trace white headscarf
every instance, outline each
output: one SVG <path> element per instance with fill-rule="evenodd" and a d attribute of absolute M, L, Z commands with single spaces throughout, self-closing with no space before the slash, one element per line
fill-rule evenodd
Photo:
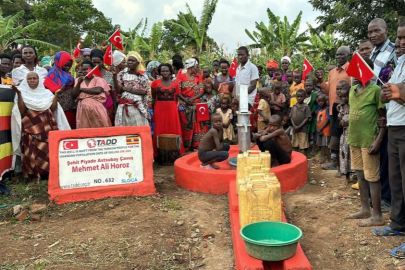
<path fill-rule="evenodd" d="M 291 62 L 291 61 L 290 57 L 286 56 L 285 56 L 281 58 L 281 63 L 283 60 L 287 60 L 290 64 Z"/>
<path fill-rule="evenodd" d="M 27 81 L 26 77 L 18 87 L 21 92 L 22 97 L 25 105 L 28 109 L 36 111 L 44 111 L 50 108 L 53 102 L 54 96 L 51 91 L 45 88 L 41 78 L 36 89 L 30 88 Z M 18 95 L 15 95 L 14 105 L 12 111 L 11 122 L 12 142 L 14 153 L 20 155 L 20 148 L 22 121 L 21 114 L 18 107 Z M 59 130 L 69 130 L 71 129 L 62 108 L 59 104 L 56 109 L 53 113 L 55 119 L 58 126 Z"/>
<path fill-rule="evenodd" d="M 190 58 L 185 62 L 184 67 L 186 69 L 188 69 L 197 65 L 198 65 L 198 61 L 194 58 Z"/>
<path fill-rule="evenodd" d="M 113 62 L 114 66 L 117 66 L 122 63 L 122 62 L 126 57 L 126 55 L 120 51 L 116 50 L 115 50 L 113 54 Z"/>

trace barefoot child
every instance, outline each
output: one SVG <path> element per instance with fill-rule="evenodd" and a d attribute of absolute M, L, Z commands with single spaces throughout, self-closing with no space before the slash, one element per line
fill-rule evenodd
<path fill-rule="evenodd" d="M 218 169 L 221 168 L 213 163 L 217 162 L 221 162 L 225 160 L 229 157 L 229 152 L 228 154 L 230 148 L 228 144 L 223 144 L 223 124 L 221 115 L 217 113 L 213 113 L 211 117 L 211 122 L 212 128 L 204 135 L 198 148 L 198 157 L 201 162 L 200 167 L 204 169 Z"/>
<path fill-rule="evenodd" d="M 292 139 L 293 127 L 292 128 L 289 116 L 285 115 L 282 118 L 281 127 L 282 125 L 283 129 L 289 138 L 291 142 Z"/>
<path fill-rule="evenodd" d="M 308 105 L 303 102 L 306 94 L 305 90 L 298 90 L 296 93 L 296 97 L 297 103 L 291 108 L 290 117 L 289 115 L 293 128 L 292 144 L 294 148 L 298 150 L 298 149 L 302 150 L 306 152 L 309 146 L 307 134 L 307 125 L 311 118 L 311 111 Z"/>
<path fill-rule="evenodd" d="M 340 142 L 339 161 L 341 174 L 346 176 L 347 185 L 350 181 L 350 172 L 351 172 L 349 147 L 347 143 L 348 134 L 349 118 L 349 107 L 348 103 L 349 99 L 349 89 L 341 89 L 341 100 L 342 102 L 337 108 L 339 112 L 338 117 L 340 126 L 344 127 L 343 128 L 343 132 L 340 138 Z"/>
<path fill-rule="evenodd" d="M 357 223 L 360 227 L 385 225 L 385 221 L 382 215 L 381 208 L 381 184 L 379 180 L 380 162 L 379 148 L 386 128 L 382 128 L 378 129 L 377 122 L 378 118 L 383 118 L 385 115 L 385 109 L 384 105 L 380 100 L 380 93 L 381 89 L 375 84 L 369 81 L 363 86 L 359 80 L 353 79 L 353 86 L 350 90 L 349 95 L 349 103 L 350 107 L 349 114 L 349 128 L 348 143 L 350 147 L 351 161 L 351 168 L 356 171 L 360 189 L 361 209 L 359 212 L 346 216 L 350 219 L 365 219 Z M 372 70 L 374 67 L 373 62 L 366 58 L 365 60 Z M 373 209 L 371 214 L 369 200 L 369 191 L 371 191 L 371 198 Z"/>
<path fill-rule="evenodd" d="M 269 125 L 267 129 L 261 132 L 253 134 L 253 137 L 256 141 L 259 148 L 262 152 L 269 151 L 271 155 L 271 163 L 272 165 L 276 164 L 280 165 L 287 164 L 291 162 L 291 158 L 292 148 L 291 142 L 288 136 L 281 125 L 282 121 L 280 115 L 274 115 L 270 117 Z"/>
<path fill-rule="evenodd" d="M 304 84 L 306 93 L 306 98 L 304 99 L 304 103 L 308 104 L 311 110 L 311 120 L 308 124 L 308 131 L 307 129 L 310 146 L 313 147 L 315 143 L 316 139 L 316 134 L 317 130 L 316 126 L 317 124 L 316 122 L 317 114 L 315 114 L 315 111 L 317 111 L 317 93 L 315 89 L 316 78 L 312 77 L 311 77 L 306 80 Z"/>
<path fill-rule="evenodd" d="M 270 94 L 270 90 L 267 88 L 263 88 L 259 91 L 260 95 L 261 99 L 260 99 L 257 111 L 258 112 L 258 116 L 257 131 L 259 132 L 264 130 L 267 129 L 267 128 L 271 114 L 270 108 L 269 101 L 271 97 Z"/>
<path fill-rule="evenodd" d="M 221 99 L 220 108 L 217 109 L 216 113 L 218 113 L 221 115 L 223 123 L 223 138 L 224 142 L 230 143 L 230 142 L 234 141 L 235 137 L 234 131 L 232 123 L 233 115 L 232 109 L 230 107 L 230 99 L 225 97 Z"/>
<path fill-rule="evenodd" d="M 320 108 L 317 115 L 317 133 L 318 137 L 317 139 L 317 143 L 321 150 L 321 157 L 320 164 L 324 163 L 326 158 L 330 163 L 330 153 L 328 147 L 328 145 L 330 137 L 330 123 L 329 108 L 326 104 L 326 95 L 321 95 L 318 99 L 318 104 Z"/>

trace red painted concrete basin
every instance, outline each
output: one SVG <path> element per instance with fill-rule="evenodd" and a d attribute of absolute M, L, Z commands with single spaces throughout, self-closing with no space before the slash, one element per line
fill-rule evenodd
<path fill-rule="evenodd" d="M 197 152 L 183 156 L 175 161 L 175 183 L 180 186 L 188 190 L 202 193 L 215 194 L 219 195 L 227 193 L 229 190 L 229 183 L 236 180 L 236 170 L 231 170 L 227 160 L 216 164 L 222 167 L 218 170 L 208 170 L 200 168 L 201 163 L 198 159 Z M 277 177 L 281 184 L 281 189 L 282 193 L 294 191 L 298 189 L 307 183 L 307 161 L 306 156 L 298 152 L 292 152 L 292 163 L 272 168 L 270 169 Z M 238 146 L 231 146 L 229 154 L 229 158 L 236 157 L 239 151 Z"/>

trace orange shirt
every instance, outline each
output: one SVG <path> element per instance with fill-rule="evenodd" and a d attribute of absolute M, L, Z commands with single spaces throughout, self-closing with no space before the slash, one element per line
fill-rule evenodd
<path fill-rule="evenodd" d="M 350 86 L 351 84 L 351 79 L 352 78 L 347 75 L 346 71 L 349 65 L 349 62 L 346 62 L 341 68 L 337 67 L 330 71 L 328 85 L 329 83 L 329 105 L 330 103 L 329 112 L 331 116 L 332 114 L 332 106 L 337 100 L 338 99 L 336 89 L 338 82 L 343 80 L 348 82 Z"/>
<path fill-rule="evenodd" d="M 321 128 L 329 118 L 329 115 L 327 111 L 328 109 L 328 107 L 324 108 L 326 109 L 320 109 L 320 110 L 317 115 L 317 128 Z M 330 122 L 322 131 L 324 136 L 330 136 Z"/>

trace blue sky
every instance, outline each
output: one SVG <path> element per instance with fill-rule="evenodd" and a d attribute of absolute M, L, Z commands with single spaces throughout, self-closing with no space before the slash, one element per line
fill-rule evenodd
<path fill-rule="evenodd" d="M 255 0 L 251 1 L 241 0 L 219 0 L 212 22 L 208 31 L 208 35 L 214 39 L 220 45 L 225 45 L 228 51 L 236 49 L 240 45 L 247 45 L 252 42 L 245 32 L 245 28 L 252 32 L 255 28 L 255 22 L 264 21 L 267 25 L 268 19 L 266 10 L 269 8 L 278 16 L 282 17 L 286 16 L 291 23 L 294 20 L 300 11 L 303 11 L 301 26 L 301 32 L 307 28 L 306 22 L 316 26 L 316 18 L 320 13 L 313 10 L 312 6 L 305 0 Z M 149 26 L 156 22 L 175 18 L 179 11 L 186 11 L 185 5 L 186 1 L 190 6 L 195 16 L 199 18 L 202 10 L 203 0 L 189 0 L 189 1 L 177 0 L 93 0 L 94 6 L 105 14 L 104 15 L 112 19 L 113 24 L 120 24 L 123 30 L 131 29 L 143 18 L 148 17 Z"/>

